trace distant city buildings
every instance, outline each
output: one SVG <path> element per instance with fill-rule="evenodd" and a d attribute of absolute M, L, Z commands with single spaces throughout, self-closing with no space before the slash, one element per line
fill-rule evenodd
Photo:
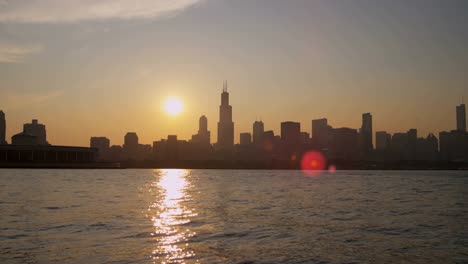
<path fill-rule="evenodd" d="M 47 141 L 45 125 L 41 124 L 34 118 L 31 123 L 23 124 L 23 131 L 12 136 L 11 144 L 7 145 L 5 139 L 5 129 L 6 125 L 4 112 L 0 111 L 0 139 L 5 144 L 0 144 L 0 167 L 5 166 L 12 166 L 37 168 L 44 168 L 79 167 L 81 168 L 89 166 L 96 161 L 97 153 L 95 149 L 83 147 L 61 146 L 52 146 Z"/>
<path fill-rule="evenodd" d="M 362 122 L 359 129 L 345 127 L 335 128 L 331 126 L 326 118 L 312 120 L 311 134 L 302 131 L 300 122 L 285 121 L 280 123 L 280 135 L 275 135 L 274 130 L 265 130 L 265 124 L 261 121 L 254 121 L 251 132 L 239 133 L 239 144 L 234 145 L 234 123 L 232 117 L 232 107 L 229 103 L 226 81 L 221 96 L 221 104 L 219 109 L 218 136 L 217 142 L 212 146 L 207 116 L 203 115 L 198 119 L 198 130 L 189 141 L 178 139 L 177 135 L 170 135 L 152 144 L 140 144 L 137 132 L 125 133 L 123 146 L 111 145 L 107 137 L 90 137 L 90 148 L 79 148 L 50 146 L 47 141 L 46 127 L 35 119 L 30 123 L 24 124 L 22 132 L 12 136 L 10 145 L 6 145 L 6 123 L 5 114 L 0 110 L 0 165 L 2 161 L 65 162 L 86 162 L 98 160 L 102 164 L 108 162 L 124 162 L 130 164 L 159 164 L 176 167 L 183 162 L 187 164 L 204 164 L 211 162 L 215 164 L 244 164 L 257 163 L 273 166 L 278 163 L 287 166 L 297 165 L 304 153 L 311 150 L 320 151 L 330 162 L 354 162 L 359 163 L 386 162 L 390 163 L 399 162 L 409 163 L 423 161 L 439 161 L 443 163 L 458 162 L 468 162 L 468 134 L 466 130 L 466 111 L 464 103 L 456 107 L 456 130 L 439 132 L 439 139 L 432 132 L 425 137 L 420 137 L 416 129 L 391 134 L 384 131 L 376 131 L 375 136 L 375 150 L 373 142 L 373 118 L 371 113 L 362 113 Z"/>
<path fill-rule="evenodd" d="M 0 110 L 0 145 L 4 145 L 7 144 L 6 137 L 6 120 L 4 112 Z"/>
<path fill-rule="evenodd" d="M 234 143 L 234 124 L 232 120 L 232 107 L 229 103 L 229 94 L 227 91 L 227 82 L 224 82 L 223 87 L 223 91 L 221 95 L 221 104 L 219 110 L 218 134 L 217 145 L 217 149 L 228 149 L 233 147 Z"/>

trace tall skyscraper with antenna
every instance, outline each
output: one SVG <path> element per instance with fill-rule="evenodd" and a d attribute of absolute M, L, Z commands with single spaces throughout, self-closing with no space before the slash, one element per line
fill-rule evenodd
<path fill-rule="evenodd" d="M 228 148 L 233 147 L 234 143 L 234 124 L 232 120 L 232 107 L 229 103 L 229 94 L 227 90 L 227 81 L 224 81 L 223 86 L 223 91 L 221 95 L 220 116 L 219 115 L 218 129 L 217 148 Z"/>

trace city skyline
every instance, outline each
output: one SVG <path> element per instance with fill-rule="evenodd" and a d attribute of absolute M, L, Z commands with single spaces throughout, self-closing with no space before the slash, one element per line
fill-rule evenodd
<path fill-rule="evenodd" d="M 192 137 L 181 138 L 178 132 L 165 135 L 159 138 L 154 138 L 149 142 L 139 141 L 146 144 L 150 144 L 156 140 L 163 139 L 167 136 L 176 135 L 179 139 L 190 140 L 197 142 L 201 141 L 227 148 L 231 147 L 235 144 L 240 144 L 242 140 L 242 134 L 250 134 L 251 138 L 251 143 L 255 143 L 255 132 L 273 131 L 275 135 L 282 135 L 283 123 L 291 123 L 298 124 L 300 133 L 307 133 L 310 140 L 314 135 L 321 140 L 325 132 L 319 130 L 327 129 L 332 127 L 339 128 L 351 128 L 356 129 L 359 133 L 363 132 L 363 153 L 373 149 L 378 149 L 377 144 L 378 144 L 377 133 L 384 132 L 390 135 L 404 132 L 412 129 L 416 129 L 419 135 L 428 136 L 433 135 L 443 131 L 459 131 L 466 132 L 466 109 L 462 98 L 462 103 L 455 106 L 454 121 L 452 128 L 445 130 L 423 133 L 416 127 L 411 127 L 406 130 L 394 131 L 373 128 L 373 116 L 371 112 L 366 113 L 362 113 L 360 126 L 358 125 L 349 127 L 333 125 L 333 122 L 329 123 L 330 119 L 326 116 L 309 120 L 310 128 L 304 127 L 301 122 L 294 121 L 294 119 L 278 121 L 279 129 L 273 129 L 264 123 L 262 119 L 257 119 L 251 123 L 250 130 L 244 131 L 236 131 L 234 119 L 232 117 L 234 111 L 231 105 L 229 105 L 229 93 L 227 87 L 227 81 L 224 81 L 221 96 L 221 104 L 219 107 L 219 112 L 216 133 L 218 137 L 214 138 L 210 137 L 209 120 L 203 113 L 199 118 L 197 124 L 199 129 L 192 132 Z M 4 112 L 0 109 L 0 131 L 6 142 L 11 144 L 11 139 L 18 131 L 12 134 L 9 141 L 8 132 L 8 121 Z M 125 133 L 125 137 L 122 137 L 122 143 L 115 143 L 108 135 L 89 135 L 87 142 L 80 146 L 85 146 L 89 144 L 89 138 L 105 138 L 110 141 L 111 145 L 125 145 L 125 138 L 129 134 L 138 135 L 138 129 L 131 129 Z M 48 144 L 45 140 L 45 128 L 43 126 L 44 134 L 39 141 L 40 145 Z M 31 124 L 23 123 L 23 132 L 31 134 L 28 128 Z M 32 119 L 32 124 L 42 126 L 37 119 Z M 220 145 L 218 140 L 220 133 L 225 135 Z M 314 122 L 317 122 L 315 129 L 319 129 L 314 133 Z M 227 132 L 224 126 L 227 121 L 228 125 Z M 54 145 L 64 145 L 58 144 L 54 143 Z M 6 130 L 5 134 L 2 133 Z"/>
<path fill-rule="evenodd" d="M 468 45 L 466 1 L 398 1 L 369 3 L 365 1 L 263 1 L 243 2 L 216 0 L 199 1 L 193 0 L 171 5 L 166 1 L 135 1 L 141 5 L 127 6 L 106 11 L 97 3 L 89 0 L 90 7 L 102 12 L 88 12 L 78 3 L 68 6 L 46 1 L 40 6 L 28 2 L 7 2 L 0 11 L 0 109 L 7 113 L 7 139 L 19 131 L 24 123 L 36 118 L 48 125 L 50 141 L 61 145 L 87 145 L 90 135 L 107 135 L 113 144 L 123 144 L 123 135 L 130 130 L 137 132 L 141 141 L 148 143 L 171 134 L 178 134 L 180 138 L 189 139 L 197 130 L 199 117 L 204 114 L 209 120 L 208 126 L 213 142 L 217 141 L 218 92 L 223 79 L 229 80 L 236 134 L 234 141 L 239 142 L 238 133 L 251 131 L 252 121 L 261 118 L 267 129 L 279 133 L 281 120 L 290 120 L 302 123 L 303 131 L 310 132 L 310 120 L 327 117 L 333 127 L 360 127 L 362 113 L 371 112 L 374 118 L 373 129 L 396 133 L 416 127 L 422 135 L 451 130 L 454 124 L 453 105 L 461 104 L 461 98 L 468 98 L 467 80 L 468 56 L 464 49 Z M 176 117 L 167 115 L 161 108 L 165 99 L 172 96 L 180 97 L 186 110 Z"/>
<path fill-rule="evenodd" d="M 185 139 L 178 138 L 178 133 L 168 134 L 167 137 L 172 139 L 185 141 L 203 145 L 211 145 L 215 146 L 217 150 L 230 149 L 237 145 L 261 145 L 265 132 L 277 136 L 293 145 L 298 144 L 308 144 L 312 142 L 319 149 L 327 145 L 333 129 L 355 131 L 359 137 L 357 149 L 364 158 L 374 150 L 378 150 L 383 146 L 387 146 L 386 139 L 391 140 L 393 136 L 407 133 L 411 134 L 418 135 L 418 128 L 413 127 L 406 131 L 408 132 L 400 131 L 394 133 L 373 128 L 373 118 L 372 113 L 362 113 L 361 125 L 360 128 L 341 127 L 333 127 L 326 116 L 321 118 L 311 120 L 311 126 L 309 131 L 299 122 L 288 120 L 279 121 L 280 129 L 279 134 L 272 130 L 265 131 L 265 125 L 263 121 L 256 119 L 252 124 L 251 131 L 235 132 L 235 123 L 232 117 L 233 109 L 229 102 L 229 95 L 227 81 L 224 81 L 220 99 L 219 114 L 219 121 L 217 124 L 217 132 L 218 136 L 213 142 L 211 138 L 211 133 L 208 127 L 208 119 L 205 115 L 201 115 L 198 120 L 198 131 L 189 138 Z M 26 136 L 27 141 L 31 140 L 30 135 L 37 138 L 32 140 L 38 140 L 32 145 L 51 145 L 47 140 L 45 124 L 39 124 L 37 119 L 32 119 L 31 123 L 25 123 L 21 132 L 12 136 L 9 144 L 14 144 L 13 138 L 17 136 Z M 92 146 L 94 139 L 96 145 L 121 146 L 125 149 L 128 144 L 130 136 L 132 144 L 135 149 L 143 141 L 139 141 L 138 133 L 132 130 L 124 135 L 124 144 L 110 144 L 111 140 L 105 135 L 90 135 Z M 451 131 L 466 133 L 466 108 L 464 103 L 455 106 L 455 126 L 446 131 L 431 132 L 426 135 L 430 138 L 439 133 Z M 0 145 L 9 143 L 5 132 L 7 125 L 4 111 L 0 110 Z M 160 139 L 164 141 L 166 137 L 161 137 Z M 151 141 L 156 142 L 158 138 Z"/>

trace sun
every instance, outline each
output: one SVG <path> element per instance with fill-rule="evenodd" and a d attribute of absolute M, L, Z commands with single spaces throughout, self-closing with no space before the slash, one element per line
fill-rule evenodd
<path fill-rule="evenodd" d="M 166 100 L 164 104 L 164 108 L 167 113 L 174 116 L 180 114 L 183 110 L 183 106 L 182 102 L 178 98 L 172 97 Z"/>

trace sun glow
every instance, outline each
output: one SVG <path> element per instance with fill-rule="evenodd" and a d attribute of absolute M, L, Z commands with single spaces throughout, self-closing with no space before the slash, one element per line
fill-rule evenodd
<path fill-rule="evenodd" d="M 164 110 L 170 115 L 174 116 L 180 114 L 183 110 L 183 106 L 182 102 L 178 98 L 172 97 L 166 100 L 164 104 Z"/>

